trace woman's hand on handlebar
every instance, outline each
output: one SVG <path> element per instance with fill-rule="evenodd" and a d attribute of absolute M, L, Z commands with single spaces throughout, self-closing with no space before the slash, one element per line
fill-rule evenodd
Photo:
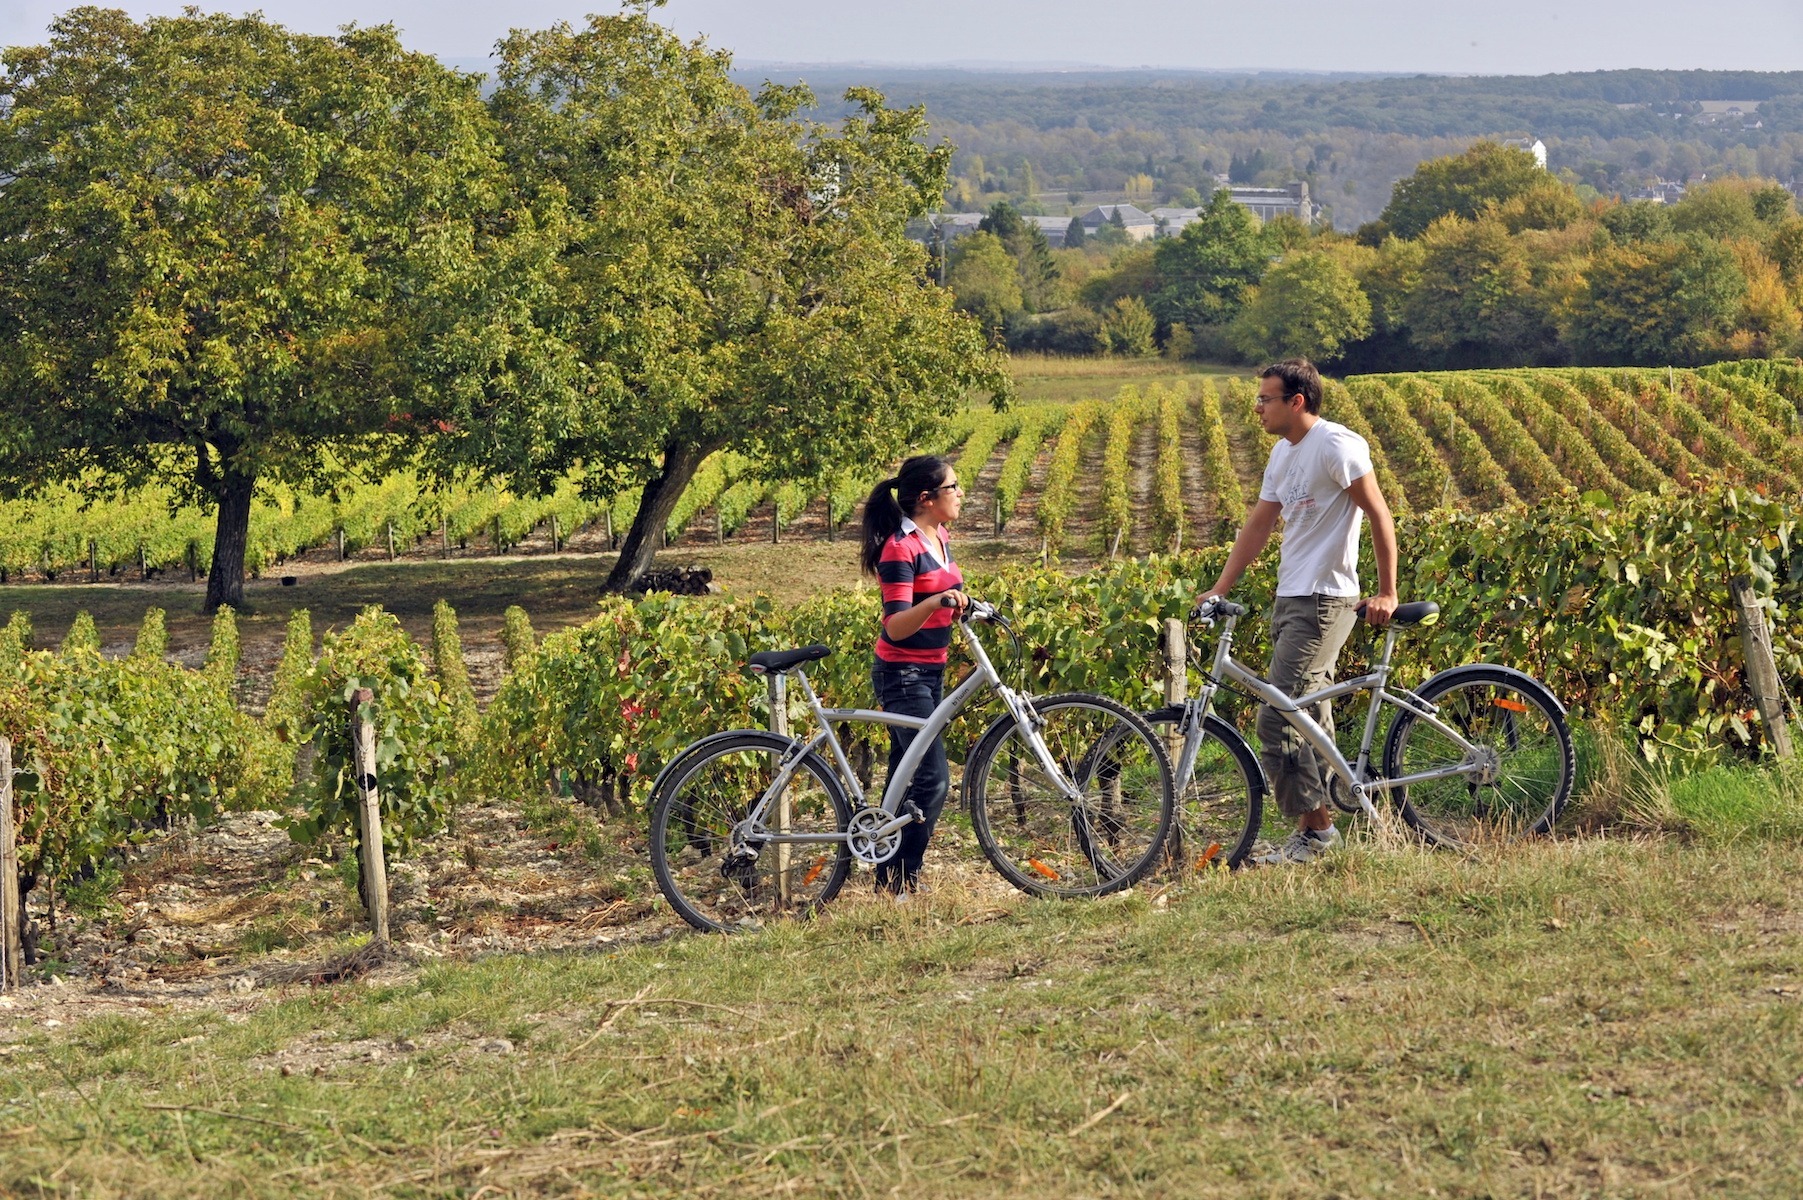
<path fill-rule="evenodd" d="M 970 598 L 959 589 L 951 589 L 938 594 L 938 603 L 943 607 L 958 608 L 961 612 L 967 610 L 971 603 Z"/>

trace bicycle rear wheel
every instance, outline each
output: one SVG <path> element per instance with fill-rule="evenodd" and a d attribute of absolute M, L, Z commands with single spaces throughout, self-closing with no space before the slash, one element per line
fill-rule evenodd
<path fill-rule="evenodd" d="M 1460 847 L 1510 841 L 1550 832 L 1569 797 L 1575 776 L 1575 756 L 1563 708 L 1543 684 L 1510 668 L 1478 664 L 1450 669 L 1429 680 L 1416 694 L 1438 707 L 1438 718 L 1477 748 L 1474 755 L 1430 723 L 1404 710 L 1394 719 L 1383 750 L 1384 773 L 1389 779 L 1455 767 L 1482 759 L 1485 773 L 1458 775 L 1413 784 L 1392 790 L 1404 820 L 1434 844 Z"/>
<path fill-rule="evenodd" d="M 1015 887 L 1034 895 L 1068 897 L 1103 895 L 1130 887 L 1157 861 L 1170 827 L 1174 805 L 1172 771 L 1161 740 L 1139 715 L 1103 696 L 1063 694 L 1031 701 L 1040 721 L 1039 734 L 1060 770 L 1081 794 L 1074 802 L 1045 770 L 1020 727 L 1008 716 L 995 722 L 973 750 L 965 771 L 964 786 L 974 834 L 994 868 Z"/>
<path fill-rule="evenodd" d="M 699 930 L 718 932 L 756 930 L 772 919 L 809 916 L 838 893 L 849 873 L 851 858 L 845 841 L 734 847 L 734 831 L 774 780 L 779 762 L 794 746 L 792 740 L 762 731 L 740 731 L 704 738 L 667 769 L 652 798 L 651 859 L 658 886 L 678 914 Z M 779 800 L 764 814 L 763 825 L 773 832 L 821 834 L 844 833 L 852 811 L 838 778 L 816 753 L 802 757 Z"/>

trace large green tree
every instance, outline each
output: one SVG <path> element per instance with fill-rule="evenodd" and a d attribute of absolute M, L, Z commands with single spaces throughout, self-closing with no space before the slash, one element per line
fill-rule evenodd
<path fill-rule="evenodd" d="M 956 308 L 976 317 L 993 338 L 1009 318 L 1023 310 L 1023 296 L 1019 281 L 1016 261 L 1008 252 L 1000 237 L 992 233 L 980 231 L 961 238 L 956 248 L 947 282 L 956 298 Z"/>
<path fill-rule="evenodd" d="M 505 180 L 476 81 L 401 47 L 392 28 L 353 29 L 333 38 L 297 35 L 259 18 L 199 14 L 134 22 L 120 11 L 77 7 L 55 21 L 47 46 L 7 50 L 0 93 L 0 363 L 0 484 L 11 491 L 100 471 L 123 485 L 172 474 L 219 507 L 206 607 L 241 602 L 250 503 L 259 481 L 321 483 L 354 461 L 379 466 L 497 397 L 558 375 L 510 322 L 509 291 L 538 275 L 528 261 L 501 261 L 533 241 L 507 220 Z"/>
<path fill-rule="evenodd" d="M 1317 251 L 1305 251 L 1287 255 L 1268 271 L 1231 327 L 1233 345 L 1250 359 L 1301 356 L 1324 362 L 1336 361 L 1347 347 L 1372 332 L 1372 304 L 1352 273 L 1332 255 Z"/>
<path fill-rule="evenodd" d="M 1181 322 L 1193 330 L 1226 324 L 1236 315 L 1250 289 L 1258 283 L 1273 256 L 1273 248 L 1254 214 L 1233 200 L 1226 188 L 1216 191 L 1177 237 L 1157 240 L 1154 253 L 1157 289 L 1149 306 L 1163 325 Z"/>
<path fill-rule="evenodd" d="M 1571 303 L 1565 323 L 1565 338 L 1583 361 L 1613 365 L 1660 365 L 1698 361 L 1721 350 L 1747 292 L 1747 278 L 1730 250 L 1692 233 L 1679 239 L 1608 247 L 1590 263 L 1582 287 Z"/>
<path fill-rule="evenodd" d="M 1421 236 L 1435 220 L 1450 215 L 1471 220 L 1493 205 L 1501 205 L 1518 196 L 1544 189 L 1550 178 L 1528 151 L 1482 140 L 1461 154 L 1422 162 L 1413 173 L 1395 184 L 1390 202 L 1379 219 L 1386 232 L 1405 239 Z"/>
<path fill-rule="evenodd" d="M 806 481 L 858 463 L 884 461 L 955 411 L 973 388 L 1007 394 L 1009 380 L 978 322 L 953 309 L 951 293 L 927 281 L 925 252 L 905 237 L 906 222 L 925 213 L 946 187 L 950 147 L 928 148 L 922 110 L 891 110 L 873 91 L 849 91 L 853 113 L 835 127 L 800 118 L 813 99 L 804 89 L 768 86 L 754 98 L 730 78 L 728 56 L 699 42 L 684 42 L 652 20 L 645 1 L 622 14 L 510 37 L 503 44 L 492 108 L 504 131 L 510 168 L 533 206 L 557 215 L 563 238 L 552 297 L 541 318 L 586 366 L 581 402 L 548 414 L 501 406 L 481 428 L 462 431 L 457 444 L 472 460 L 544 481 L 580 462 L 600 487 L 644 486 L 640 506 L 608 586 L 627 588 L 650 566 L 668 516 L 706 456 L 728 448 L 750 457 L 767 478 Z"/>
<path fill-rule="evenodd" d="M 1403 304 L 1403 319 L 1415 346 L 1430 353 L 1440 364 L 1459 367 L 1513 364 L 1536 357 L 1546 336 L 1546 314 L 1533 285 L 1529 260 L 1521 243 L 1493 216 L 1471 221 L 1449 216 L 1435 222 L 1420 242 L 1424 252 L 1419 275 Z"/>

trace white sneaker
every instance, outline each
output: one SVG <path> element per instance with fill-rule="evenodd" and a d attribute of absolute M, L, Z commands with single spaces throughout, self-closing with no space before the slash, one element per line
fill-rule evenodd
<path fill-rule="evenodd" d="M 1337 829 L 1330 826 L 1323 831 L 1298 830 L 1272 851 L 1256 856 L 1253 861 L 1262 866 L 1296 865 L 1315 861 L 1341 845 L 1343 840 Z"/>

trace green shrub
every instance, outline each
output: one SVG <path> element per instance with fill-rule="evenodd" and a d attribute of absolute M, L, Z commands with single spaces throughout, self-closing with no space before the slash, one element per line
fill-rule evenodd
<path fill-rule="evenodd" d="M 479 719 L 475 694 L 471 685 L 463 652 L 456 613 L 450 604 L 441 599 L 435 604 L 431 648 L 433 672 L 440 685 L 445 701 L 453 710 L 459 747 L 467 747 L 474 741 Z"/>
<path fill-rule="evenodd" d="M 229 695 L 234 687 L 241 654 L 241 646 L 235 611 L 228 605 L 221 605 L 215 614 L 211 630 L 211 639 L 203 669 L 208 679 Z"/>
<path fill-rule="evenodd" d="M 98 653 L 100 649 L 100 640 L 95 623 L 90 613 L 84 610 L 77 613 L 60 647 L 60 653 L 67 658 L 72 658 L 84 651 Z"/>
<path fill-rule="evenodd" d="M 160 660 L 166 656 L 168 642 L 165 610 L 152 606 L 145 613 L 132 653 L 137 659 Z"/>
<path fill-rule="evenodd" d="M 301 739 L 306 715 L 305 687 L 307 675 L 314 661 L 312 629 L 309 610 L 299 609 L 292 614 L 287 624 L 282 655 L 273 677 L 271 694 L 264 716 L 264 724 L 283 742 L 296 742 Z"/>
<path fill-rule="evenodd" d="M 31 648 L 31 626 L 28 614 L 22 611 L 15 610 L 6 625 L 0 628 L 0 662 L 11 661 Z"/>
<path fill-rule="evenodd" d="M 21 862 L 26 871 L 42 869 L 62 880 L 86 873 L 128 843 L 178 818 L 206 823 L 221 809 L 273 806 L 284 785 L 282 756 L 256 722 L 239 712 L 205 675 L 162 660 L 136 656 L 114 661 L 85 648 L 74 653 L 24 652 L 10 660 L 0 656 L 0 734 L 12 739 L 16 764 L 25 771 L 16 781 L 21 815 Z"/>
<path fill-rule="evenodd" d="M 451 803 L 448 786 L 457 750 L 456 714 L 446 701 L 423 652 L 393 616 L 373 606 L 364 610 L 346 630 L 327 634 L 318 660 L 309 667 L 302 690 L 305 715 L 304 738 L 317 748 L 312 773 L 302 793 L 303 813 L 287 822 L 291 835 L 304 843 L 353 829 L 358 801 L 351 731 L 354 698 L 360 688 L 370 688 L 375 698 L 356 710 L 374 722 L 377 785 L 380 792 L 385 847 L 403 853 L 414 841 L 442 829 Z"/>
<path fill-rule="evenodd" d="M 516 671 L 533 654 L 535 646 L 535 635 L 528 616 L 524 609 L 516 605 L 505 609 L 502 634 L 504 670 L 509 673 Z"/>

